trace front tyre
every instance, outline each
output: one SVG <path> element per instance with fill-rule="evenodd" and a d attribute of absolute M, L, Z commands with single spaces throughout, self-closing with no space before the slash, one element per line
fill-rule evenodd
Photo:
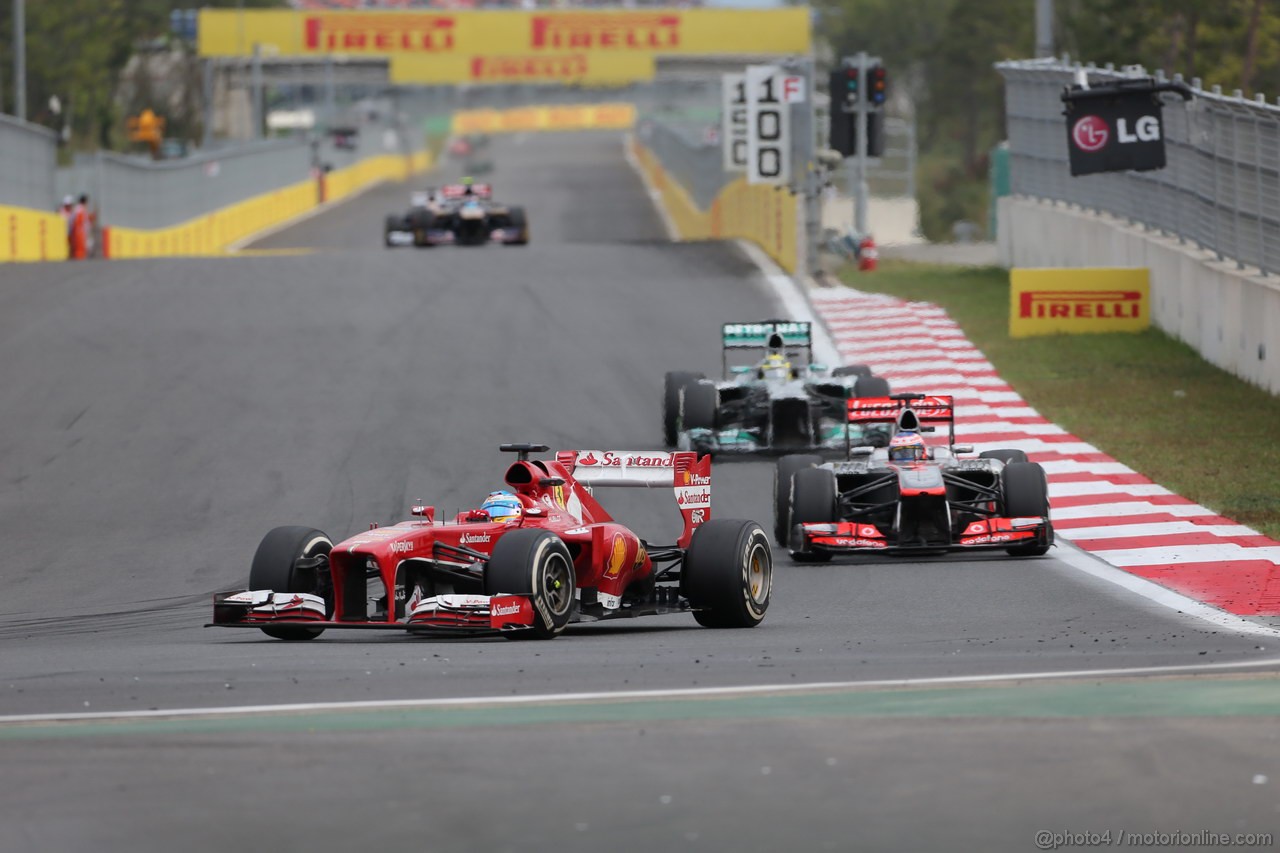
<path fill-rule="evenodd" d="M 1038 463 L 1013 461 L 1005 464 L 1002 473 L 1002 489 L 1004 497 L 1004 510 L 1007 517 L 1049 517 L 1049 500 L 1046 474 Z M 1054 539 L 1051 525 L 1043 541 L 1006 548 L 1006 552 L 1013 556 L 1040 556 L 1047 553 Z"/>
<path fill-rule="evenodd" d="M 526 596 L 532 601 L 534 612 L 534 623 L 531 629 L 505 632 L 504 636 L 514 639 L 550 639 L 560 634 L 568 624 L 573 613 L 575 578 L 572 558 L 562 539 L 547 530 L 518 529 L 503 535 L 494 547 L 484 572 L 484 592 L 490 596 L 505 594 Z"/>
<path fill-rule="evenodd" d="M 681 592 L 695 608 L 694 617 L 699 624 L 711 628 L 752 628 L 762 621 L 770 603 L 772 580 L 772 554 L 764 528 L 751 520 L 713 519 L 700 526 L 694 534 L 684 558 L 681 573 Z"/>
<path fill-rule="evenodd" d="M 705 381 L 698 381 L 685 386 L 681 398 L 680 411 L 681 429 L 687 431 L 698 429 L 715 430 L 717 426 L 718 391 L 714 383 Z"/>
<path fill-rule="evenodd" d="M 781 457 L 776 464 L 774 486 L 775 541 L 780 545 L 785 546 L 791 529 L 791 498 L 793 477 L 799 471 L 817 467 L 822 464 L 822 457 L 812 454 L 794 454 Z"/>
<path fill-rule="evenodd" d="M 332 548 L 332 543 L 328 536 L 319 530 L 300 526 L 281 526 L 273 529 L 264 537 L 253 557 L 250 574 L 249 589 L 278 592 L 309 593 L 325 598 L 327 615 L 331 615 L 333 607 L 333 590 L 328 568 L 328 556 Z M 288 641 L 302 641 L 314 639 L 322 634 L 324 629 L 293 626 L 264 626 L 261 630 L 270 637 Z"/>
<path fill-rule="evenodd" d="M 830 469 L 814 467 L 797 471 L 792 480 L 790 534 L 794 535 L 799 525 L 807 523 L 819 523 L 830 524 L 838 521 L 837 498 L 837 486 L 834 474 Z M 789 548 L 790 557 L 797 563 L 809 563 L 830 562 L 832 554 L 826 551 L 797 551 Z"/>
<path fill-rule="evenodd" d="M 683 371 L 674 371 L 665 373 L 664 380 L 663 407 L 662 411 L 663 421 L 663 437 L 666 447 L 675 447 L 677 440 L 677 435 L 679 424 L 681 391 L 688 386 L 704 378 L 703 374 Z"/>

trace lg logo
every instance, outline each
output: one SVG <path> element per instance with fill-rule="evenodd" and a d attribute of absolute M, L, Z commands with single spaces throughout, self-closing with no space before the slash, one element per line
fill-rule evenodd
<path fill-rule="evenodd" d="M 1075 143 L 1080 149 L 1089 152 L 1096 152 L 1105 147 L 1110 137 L 1110 132 L 1105 120 L 1093 115 L 1083 117 L 1076 122 L 1072 131 L 1072 136 Z"/>
<path fill-rule="evenodd" d="M 1072 138 L 1076 146 L 1082 150 L 1091 153 L 1099 151 L 1105 147 L 1110 139 L 1110 130 L 1105 120 L 1097 116 L 1090 115 L 1080 118 L 1072 128 Z M 1156 116 L 1146 115 L 1138 118 L 1134 125 L 1133 132 L 1129 130 L 1127 119 L 1119 118 L 1116 123 L 1116 138 L 1120 144 L 1158 141 L 1161 137 L 1159 120 Z"/>

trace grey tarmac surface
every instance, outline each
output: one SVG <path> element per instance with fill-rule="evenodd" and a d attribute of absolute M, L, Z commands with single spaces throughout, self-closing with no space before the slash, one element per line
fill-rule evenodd
<path fill-rule="evenodd" d="M 502 440 L 596 449 L 657 449 L 662 372 L 675 369 L 719 370 L 718 324 L 779 312 L 752 265 L 731 245 L 669 244 L 614 134 L 502 139 L 493 181 L 501 198 L 528 206 L 534 239 L 529 247 L 383 249 L 381 220 L 407 205 L 408 186 L 384 186 L 257 243 L 256 251 L 305 249 L 307 254 L 5 267 L 0 278 L 0 511 L 6 548 L 0 609 L 0 716 L 917 678 L 1259 661 L 1276 658 L 1280 643 L 1218 630 L 1046 558 L 893 560 L 801 568 L 775 552 L 775 599 L 765 623 L 755 631 L 709 631 L 680 616 L 574 629 L 551 644 L 436 640 L 332 631 L 313 644 L 280 644 L 256 632 L 205 629 L 211 592 L 241 586 L 259 537 L 275 524 L 309 523 L 337 537 L 401 518 L 417 497 L 450 511 L 475 504 L 500 483 Z M 224 849 L 237 838 L 286 849 L 416 840 L 429 849 L 525 848 L 720 849 L 1033 849 L 1032 818 L 1060 816 L 1088 832 L 1115 815 L 1134 817 L 1133 831 L 1280 825 L 1275 718 L 1116 722 L 1109 717 L 898 720 L 825 717 L 703 720 L 692 701 L 685 719 L 662 722 L 511 722 L 488 729 L 353 727 L 349 732 L 237 729 L 217 734 L 36 732 L 29 741 L 0 741 L 0 815 L 17 850 Z M 772 463 L 736 461 L 715 466 L 712 507 L 717 515 L 755 518 L 770 528 Z M 657 492 L 608 493 L 605 506 L 652 540 L 674 537 L 675 509 Z"/>

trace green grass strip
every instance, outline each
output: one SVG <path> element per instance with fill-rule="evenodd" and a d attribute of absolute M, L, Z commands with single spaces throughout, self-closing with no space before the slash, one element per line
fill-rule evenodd
<path fill-rule="evenodd" d="M 1192 348 L 1153 328 L 1141 333 L 1062 335 L 1016 339 L 1009 337 L 1009 275 L 1004 269 L 941 266 L 889 261 L 872 275 L 845 269 L 841 278 L 861 290 L 934 303 L 946 310 L 1010 385 L 1041 415 L 1170 490 L 1275 539 L 1280 539 L 1280 399 L 1208 363 Z M 896 389 L 929 392 L 928 388 Z"/>
<path fill-rule="evenodd" d="M 0 741 L 115 736 L 148 736 L 241 733 L 339 732 L 529 726 L 595 723 L 647 723 L 681 721 L 871 717 L 924 718 L 1238 717 L 1245 716 L 1280 717 L 1280 678 L 1265 676 L 1236 678 L 1189 678 L 1083 681 L 971 687 L 885 689 L 711 697 L 669 697 L 635 700 L 600 700 L 523 705 L 491 705 L 382 709 L 345 709 L 245 715 L 11 724 L 0 726 Z"/>

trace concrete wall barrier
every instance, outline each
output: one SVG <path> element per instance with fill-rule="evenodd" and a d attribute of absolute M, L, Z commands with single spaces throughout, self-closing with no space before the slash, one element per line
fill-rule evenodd
<path fill-rule="evenodd" d="M 795 196 L 770 186 L 747 184 L 745 178 L 739 178 L 722 188 L 707 210 L 700 208 L 688 190 L 665 169 L 651 150 L 634 138 L 628 141 L 632 154 L 652 187 L 660 194 L 661 201 L 681 240 L 730 239 L 739 238 L 753 241 L 788 272 L 796 272 L 798 261 L 799 202 Z"/>
<path fill-rule="evenodd" d="M 103 229 L 103 255 L 112 258 L 131 258 L 222 254 L 230 246 L 258 232 L 285 222 L 318 206 L 322 202 L 319 180 L 310 179 L 258 195 L 168 228 L 146 230 L 111 227 Z M 398 155 L 378 155 L 324 175 L 324 202 L 334 202 L 373 184 L 386 180 L 403 180 L 430 167 L 433 159 L 427 150 L 406 157 Z"/>
<path fill-rule="evenodd" d="M 1194 348 L 1211 363 L 1273 393 L 1280 393 L 1280 280 L 1218 260 L 1214 254 L 1110 216 L 1025 197 L 1009 196 L 998 200 L 998 247 L 1001 263 L 1009 267 L 1076 267 L 1091 266 L 1144 267 L 1150 268 L 1152 323 Z"/>

